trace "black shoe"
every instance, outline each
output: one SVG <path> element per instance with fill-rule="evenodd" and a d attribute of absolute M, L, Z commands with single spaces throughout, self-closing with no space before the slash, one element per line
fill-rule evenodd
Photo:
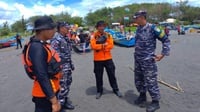
<path fill-rule="evenodd" d="M 74 110 L 75 107 L 70 103 L 66 100 L 66 103 L 64 104 L 64 108 L 70 110 Z"/>
<path fill-rule="evenodd" d="M 145 93 L 141 93 L 139 97 L 134 101 L 134 104 L 137 105 L 142 108 L 146 107 L 146 94 Z"/>
<path fill-rule="evenodd" d="M 101 91 L 100 93 L 99 91 L 96 95 L 96 99 L 100 99 L 102 95 Z"/>
<path fill-rule="evenodd" d="M 122 94 L 118 91 L 114 91 L 115 95 L 119 97 L 122 97 Z"/>
<path fill-rule="evenodd" d="M 152 101 L 152 103 L 147 106 L 146 111 L 147 112 L 154 112 L 158 109 L 160 108 L 159 101 Z"/>
<path fill-rule="evenodd" d="M 72 104 L 72 102 L 69 97 L 66 97 L 65 99 L 65 103 L 66 102 L 70 104 Z"/>

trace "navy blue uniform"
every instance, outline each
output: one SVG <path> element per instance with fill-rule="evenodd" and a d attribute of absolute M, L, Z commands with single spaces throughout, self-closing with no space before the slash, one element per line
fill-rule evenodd
<path fill-rule="evenodd" d="M 138 91 L 138 92 L 142 93 L 146 93 L 146 91 L 148 91 L 153 100 L 159 100 L 160 98 L 160 94 L 158 85 L 157 80 L 157 67 L 156 63 L 154 59 L 155 56 L 156 42 L 157 39 L 161 41 L 162 43 L 162 50 L 161 54 L 167 56 L 169 55 L 170 47 L 170 41 L 166 35 L 165 35 L 164 31 L 158 28 L 155 25 L 148 23 L 144 26 L 138 26 L 135 38 L 136 38 L 135 51 L 134 55 L 135 61 L 135 84 Z"/>
<path fill-rule="evenodd" d="M 58 94 L 58 98 L 62 106 L 65 102 L 65 100 L 68 96 L 70 90 L 70 86 L 72 82 L 72 70 L 74 70 L 74 66 L 71 59 L 72 42 L 70 41 L 68 37 L 65 37 L 63 36 L 59 33 L 57 33 L 53 39 L 51 41 L 51 46 L 58 52 L 60 57 L 63 64 L 62 63 L 62 68 L 63 76 L 60 80 L 60 90 Z"/>

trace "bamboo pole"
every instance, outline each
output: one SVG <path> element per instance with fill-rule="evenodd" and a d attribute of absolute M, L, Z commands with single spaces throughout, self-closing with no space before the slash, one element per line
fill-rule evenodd
<path fill-rule="evenodd" d="M 169 88 L 179 92 L 184 92 L 182 88 L 180 86 L 178 82 L 176 83 L 177 85 L 177 87 L 170 84 L 162 80 L 161 81 L 161 77 L 160 79 L 159 77 L 157 81 L 161 84 Z M 134 72 L 133 68 L 129 66 L 129 69 Z"/>

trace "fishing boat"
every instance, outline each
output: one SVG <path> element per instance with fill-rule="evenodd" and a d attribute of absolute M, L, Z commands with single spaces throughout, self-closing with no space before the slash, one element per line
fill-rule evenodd
<path fill-rule="evenodd" d="M 135 39 L 133 35 L 132 36 L 128 35 L 130 36 L 126 35 L 124 35 L 120 32 L 115 31 L 111 29 L 105 29 L 105 31 L 112 35 L 113 39 L 114 39 L 114 43 L 117 45 L 124 47 L 133 47 L 135 44 Z"/>
<path fill-rule="evenodd" d="M 135 38 L 131 38 L 129 39 L 125 38 L 121 38 L 119 39 L 114 39 L 114 43 L 117 45 L 124 47 L 131 47 L 135 46 Z"/>
<path fill-rule="evenodd" d="M 115 34 L 114 43 L 117 45 L 124 47 L 131 47 L 135 46 L 135 40 L 134 36 L 126 35 L 121 34 L 123 33 L 117 32 Z"/>
<path fill-rule="evenodd" d="M 10 47 L 10 43 L 8 42 L 3 42 L 5 43 L 0 43 L 0 49 L 3 48 Z"/>
<path fill-rule="evenodd" d="M 12 38 L 14 37 L 9 37 L 11 38 L 8 38 L 0 40 L 0 49 L 3 48 L 9 47 L 13 44 L 16 43 L 15 39 Z"/>
<path fill-rule="evenodd" d="M 17 46 L 16 40 L 15 36 L 11 36 L 11 37 L 0 40 L 0 49 L 3 48 L 15 46 Z M 25 41 L 23 40 L 25 39 L 21 39 L 21 42 Z"/>

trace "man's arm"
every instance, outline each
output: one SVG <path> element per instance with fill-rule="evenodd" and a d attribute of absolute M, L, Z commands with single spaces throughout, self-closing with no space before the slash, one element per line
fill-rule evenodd
<path fill-rule="evenodd" d="M 159 29 L 161 28 L 155 27 L 153 28 L 156 38 L 162 42 L 162 50 L 161 54 L 156 56 L 156 60 L 159 61 L 165 56 L 169 56 L 170 54 L 170 41 L 168 37 L 165 33 L 164 30 Z"/>
<path fill-rule="evenodd" d="M 108 35 L 107 40 L 105 44 L 105 51 L 107 51 L 111 50 L 114 46 L 114 44 L 112 36 L 109 34 Z"/>
<path fill-rule="evenodd" d="M 93 36 L 90 41 L 91 48 L 94 50 L 101 50 L 103 48 L 103 44 L 96 44 L 96 40 Z"/>

